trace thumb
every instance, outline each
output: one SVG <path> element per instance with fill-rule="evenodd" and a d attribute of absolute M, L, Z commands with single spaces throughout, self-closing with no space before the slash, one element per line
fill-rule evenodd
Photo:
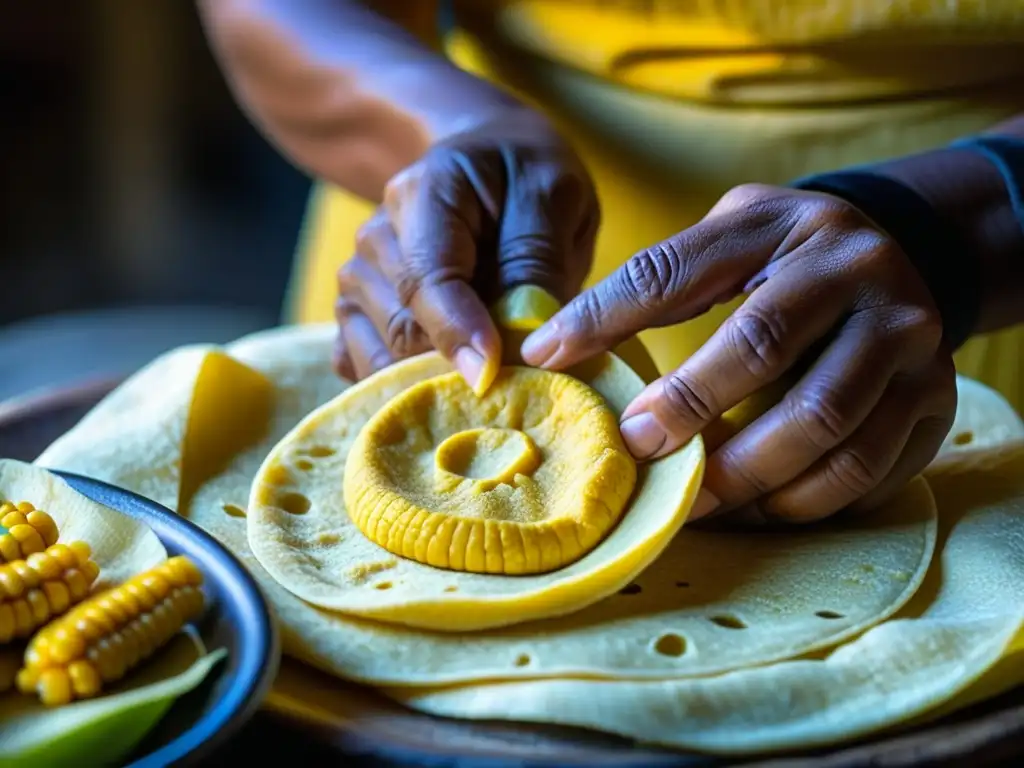
<path fill-rule="evenodd" d="M 610 349 L 644 329 L 673 325 L 701 315 L 714 305 L 728 301 L 742 292 L 749 279 L 760 269 L 775 250 L 777 239 L 716 217 L 707 219 L 685 231 L 634 255 L 621 267 L 591 289 L 579 295 L 525 341 L 522 350 L 523 358 L 531 365 L 553 369 L 566 367 Z"/>

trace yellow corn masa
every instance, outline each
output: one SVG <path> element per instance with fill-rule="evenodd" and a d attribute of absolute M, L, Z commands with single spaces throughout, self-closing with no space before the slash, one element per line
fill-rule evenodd
<path fill-rule="evenodd" d="M 201 612 L 203 604 L 201 572 L 186 557 L 178 556 L 132 578 L 125 583 L 92 597 L 38 632 L 26 648 L 24 668 L 17 675 L 17 684 L 22 693 L 37 693 L 44 704 L 52 706 L 97 695 L 105 684 L 115 681 L 166 644 L 185 624 Z"/>
<path fill-rule="evenodd" d="M 353 386 L 306 417 L 269 452 L 251 487 L 247 521 L 248 539 L 257 558 L 282 586 L 310 603 L 330 609 L 407 625 L 451 632 L 502 626 L 573 612 L 623 588 L 662 552 L 682 525 L 697 493 L 705 458 L 699 437 L 672 455 L 640 468 L 628 509 L 599 545 L 556 571 L 506 576 L 495 561 L 492 574 L 438 568 L 404 556 L 386 573 L 369 580 L 356 578 L 360 565 L 389 559 L 394 554 L 363 534 L 347 513 L 344 489 L 348 456 L 369 422 L 396 398 L 423 396 L 436 401 L 423 427 L 414 409 L 404 411 L 415 427 L 401 446 L 385 428 L 380 444 L 397 454 L 387 460 L 409 482 L 421 462 L 432 494 L 437 492 L 437 447 L 455 434 L 489 427 L 526 432 L 544 459 L 533 473 L 541 494 L 584 494 L 589 473 L 607 448 L 589 455 L 585 447 L 598 425 L 609 449 L 618 444 L 616 417 L 643 388 L 645 382 L 614 354 L 602 355 L 561 375 L 508 368 L 481 399 L 469 394 L 440 354 L 429 353 L 398 363 Z M 522 386 L 532 378 L 571 387 L 596 409 L 590 421 L 575 407 L 556 407 L 549 384 Z M 442 450 L 441 461 L 451 470 L 468 455 L 458 441 Z M 524 547 L 508 549 L 524 554 L 516 567 L 533 567 L 556 559 L 536 548 L 527 561 Z M 615 478 L 634 465 L 624 459 L 620 468 L 606 471 L 605 479 L 621 484 L 617 493 L 628 494 L 628 476 Z M 583 450 L 577 486 L 563 468 L 577 461 L 576 449 Z M 502 540 L 494 536 L 495 522 L 488 519 L 492 533 L 485 552 L 499 554 Z M 340 537 L 333 546 L 309 547 L 324 532 Z M 441 381 L 455 391 L 439 399 L 430 394 Z M 614 500 L 609 487 L 591 486 L 589 492 Z M 575 531 L 558 544 L 574 554 Z M 421 560 L 428 560 L 428 545 L 445 539 L 421 540 Z M 474 484 L 469 479 L 459 500 L 472 496 Z M 488 462 L 480 461 L 460 469 L 474 473 Z M 521 454 L 516 462 L 526 467 L 532 459 Z M 495 489 L 495 493 L 513 493 L 512 485 Z M 530 536 L 529 528 L 520 526 L 515 533 Z M 458 557 L 467 550 L 448 547 Z M 404 448 L 423 447 L 416 455 Z M 367 487 L 358 479 L 354 487 Z"/>
<path fill-rule="evenodd" d="M 391 552 L 432 566 L 470 572 L 516 575 L 550 572 L 571 563 L 594 548 L 619 519 L 635 486 L 636 466 L 620 437 L 616 415 L 596 392 L 571 376 L 520 367 L 505 367 L 484 397 L 476 398 L 458 373 L 449 373 L 420 383 L 387 402 L 359 433 L 346 464 L 344 495 L 348 514 L 365 536 Z"/>
<path fill-rule="evenodd" d="M 231 516 L 224 505 L 243 506 L 258 469 L 299 421 L 326 404 L 343 385 L 330 371 L 330 351 L 335 329 L 325 327 L 281 329 L 247 338 L 227 350 L 268 375 L 275 384 L 273 421 L 265 439 L 237 455 L 226 470 L 205 483 L 182 514 L 211 533 L 237 554 L 260 582 L 281 622 L 284 652 L 344 677 L 375 683 L 426 684 L 488 679 L 570 675 L 622 679 L 699 676 L 783 658 L 850 637 L 890 613 L 912 594 L 934 544 L 934 507 L 927 495 L 915 494 L 866 517 L 776 534 L 682 530 L 643 572 L 622 584 L 621 591 L 569 616 L 478 633 L 470 644 L 460 632 L 434 632 L 372 622 L 313 606 L 282 587 L 252 554 L 248 519 Z M 530 610 L 539 599 L 567 600 L 585 580 L 577 578 L 584 562 L 610 545 L 629 550 L 628 541 L 656 521 L 640 508 L 659 497 L 638 492 L 629 512 L 592 555 L 552 575 L 508 577 L 443 571 L 391 555 L 364 537 L 345 515 L 326 515 L 315 493 L 304 513 L 272 512 L 288 521 L 273 528 L 295 566 L 318 571 L 321 588 L 380 607 L 415 581 L 423 587 L 417 610 L 462 618 L 475 610 L 485 614 Z M 380 406 L 416 382 L 450 372 L 449 366 L 433 354 L 394 367 L 406 380 L 385 377 L 351 386 L 345 412 L 333 410 L 276 458 L 273 482 L 282 482 L 279 500 L 291 509 L 302 509 L 289 477 L 322 476 L 340 488 L 346 443 Z M 158 387 L 174 361 L 166 360 L 167 368 L 144 371 L 94 409 L 89 421 L 101 424 L 117 419 L 128 429 L 123 444 L 136 445 L 165 427 L 145 415 L 189 410 L 191 395 L 178 386 Z M 146 457 L 131 451 L 118 463 L 95 466 L 96 445 L 90 430 L 77 428 L 45 452 L 40 460 L 75 471 L 89 471 L 114 484 L 132 483 Z M 613 371 L 611 358 L 580 373 L 610 403 L 629 402 L 631 391 Z M 676 493 L 696 467 L 656 463 L 640 467 L 641 482 Z M 125 396 L 146 388 L 169 401 L 153 403 Z M 686 641 L 681 655 L 671 655 L 673 633 Z M 617 572 L 611 568 L 598 576 L 600 585 Z M 689 461 L 699 461 L 699 452 L 690 445 Z M 644 547 L 635 547 L 632 557 L 647 557 Z M 347 556 L 357 542 L 359 557 Z"/>
<path fill-rule="evenodd" d="M 0 562 L 11 562 L 41 551 L 57 542 L 59 534 L 56 524 L 48 514 L 41 510 L 37 510 L 30 502 L 23 501 L 16 504 L 12 502 L 4 502 L 0 507 L 0 527 L 3 531 L 0 535 Z"/>
<path fill-rule="evenodd" d="M 70 545 L 56 544 L 43 551 L 31 554 L 27 558 L 0 565 L 0 643 L 24 638 L 86 597 L 99 572 L 99 567 L 90 558 L 91 550 L 85 542 L 74 542 Z"/>

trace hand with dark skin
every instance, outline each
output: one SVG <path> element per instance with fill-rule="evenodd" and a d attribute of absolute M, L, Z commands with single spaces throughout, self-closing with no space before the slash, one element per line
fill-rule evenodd
<path fill-rule="evenodd" d="M 474 387 L 486 363 L 501 360 L 501 342 L 486 306 L 516 285 L 535 284 L 566 301 L 577 293 L 590 267 L 600 215 L 593 183 L 577 157 L 545 118 L 502 91 L 457 69 L 428 46 L 436 2 L 420 0 L 415 4 L 423 22 L 408 30 L 385 18 L 389 10 L 409 12 L 407 0 L 377 0 L 372 11 L 354 0 L 200 0 L 198 9 L 233 90 L 261 128 L 295 162 L 317 176 L 380 204 L 354 244 L 354 257 L 339 270 L 336 315 L 339 327 L 335 364 L 340 376 L 361 379 L 393 361 L 432 348 L 442 351 Z"/>
<path fill-rule="evenodd" d="M 573 301 L 523 343 L 522 354 L 527 363 L 558 370 L 607 349 L 640 330 L 682 322 L 742 293 L 747 297 L 704 346 L 677 369 L 651 384 L 624 412 L 620 426 L 631 452 L 641 461 L 657 458 L 678 448 L 722 414 L 797 365 L 810 365 L 782 400 L 709 456 L 701 499 L 691 518 L 752 507 L 766 521 L 809 522 L 845 509 L 871 508 L 893 493 L 931 462 L 953 422 L 957 400 L 953 361 L 936 306 L 917 269 L 893 240 L 850 204 L 828 195 L 752 184 L 732 190 L 696 225 L 632 257 L 615 273 Z M 981 265 L 984 292 L 978 330 L 992 330 L 1024 320 L 1023 231 L 1015 218 L 1000 175 L 986 159 L 962 150 L 946 150 L 891 163 L 885 170 L 892 177 L 915 187 L 940 211 L 949 211 Z M 1024 118 L 997 128 L 1003 134 L 1024 135 Z"/>
<path fill-rule="evenodd" d="M 510 111 L 433 146 L 424 157 L 398 174 L 386 186 L 383 204 L 358 236 L 355 255 L 339 270 L 336 315 L 340 330 L 335 356 L 336 369 L 343 377 L 361 379 L 399 359 L 434 348 L 450 359 L 469 384 L 475 387 L 488 360 L 501 360 L 501 340 L 487 309 L 509 289 L 522 284 L 538 285 L 564 301 L 577 294 L 590 266 L 599 219 L 596 195 L 588 175 L 574 154 L 542 118 L 526 110 Z"/>
<path fill-rule="evenodd" d="M 399 358 L 436 347 L 475 385 L 486 362 L 500 359 L 500 341 L 485 307 L 510 287 L 533 282 L 568 300 L 576 294 L 589 267 L 599 218 L 594 186 L 574 154 L 545 119 L 503 92 L 457 69 L 430 48 L 429 25 L 407 30 L 385 17 L 404 0 L 377 0 L 373 12 L 353 0 L 199 0 L 205 25 L 231 86 L 254 120 L 288 157 L 315 175 L 380 205 L 354 245 L 355 257 L 339 271 L 337 368 L 342 375 L 359 379 Z M 642 329 L 680 322 L 740 293 L 750 293 L 741 309 L 683 366 L 651 385 L 625 412 L 622 432 L 637 459 L 651 459 L 676 448 L 730 407 L 798 363 L 811 365 L 796 387 L 776 406 L 710 456 L 699 515 L 755 503 L 771 519 L 807 522 L 844 508 L 875 505 L 927 464 L 954 418 L 956 395 L 953 366 L 934 302 L 916 269 L 893 241 L 851 206 L 827 195 L 751 186 L 730 191 L 702 222 L 636 255 L 601 284 L 577 297 L 523 346 L 525 360 L 554 370 L 604 350 Z M 885 172 L 915 189 L 960 228 L 984 274 L 983 310 L 978 333 L 1024 320 L 1024 239 L 999 173 L 986 159 L 965 151 L 941 150 L 887 164 Z M 1024 137 L 1024 117 L 993 130 Z M 430 19 L 435 3 L 422 0 L 423 20 Z"/>

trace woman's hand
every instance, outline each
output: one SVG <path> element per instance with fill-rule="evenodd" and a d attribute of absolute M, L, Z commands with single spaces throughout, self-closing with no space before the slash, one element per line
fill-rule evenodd
<path fill-rule="evenodd" d="M 594 186 L 579 160 L 543 117 L 524 108 L 508 109 L 434 146 L 423 158 L 394 177 L 386 187 L 383 204 L 358 235 L 355 255 L 338 271 L 336 370 L 346 378 L 361 379 L 396 360 L 434 348 L 449 358 L 471 386 L 477 387 L 481 374 L 501 360 L 501 342 L 487 308 L 512 286 L 537 284 L 565 302 L 577 293 L 590 267 L 600 217 Z"/>
<path fill-rule="evenodd" d="M 955 371 L 936 308 L 921 277 L 896 243 L 851 205 L 827 195 L 750 184 L 730 191 L 699 224 L 635 256 L 599 285 L 577 297 L 524 343 L 522 352 L 528 363 L 556 370 L 605 350 L 642 329 L 680 323 L 744 292 L 750 295 L 702 348 L 679 368 L 651 384 L 622 414 L 622 434 L 637 459 L 657 458 L 677 448 L 726 411 L 798 364 L 811 366 L 782 400 L 708 458 L 700 515 L 737 509 L 753 502 L 766 518 L 793 522 L 817 520 L 845 508 L 875 505 L 923 469 L 936 453 L 953 420 L 956 406 Z M 825 350 L 812 360 L 805 359 L 812 348 Z"/>

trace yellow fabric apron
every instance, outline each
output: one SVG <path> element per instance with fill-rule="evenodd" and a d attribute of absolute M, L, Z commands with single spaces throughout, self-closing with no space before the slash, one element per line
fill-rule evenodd
<path fill-rule="evenodd" d="M 485 47 L 477 37 L 458 31 L 446 42 L 450 57 L 463 68 L 502 85 L 551 114 L 582 155 L 596 181 L 604 215 L 589 285 L 604 277 L 635 252 L 693 224 L 732 186 L 749 181 L 783 184 L 802 175 L 921 151 L 988 127 L 1024 109 L 1024 97 L 1013 83 L 972 89 L 969 96 L 863 101 L 787 107 L 747 100 L 741 106 L 691 98 L 712 82 L 707 77 L 658 79 L 643 65 L 631 75 L 640 84 L 595 75 L 548 56 L 540 56 L 489 36 Z M 286 319 L 300 323 L 332 319 L 337 268 L 350 256 L 356 230 L 370 214 L 373 206 L 340 190 L 321 185 L 313 194 L 297 260 Z M 1024 406 L 1024 331 L 1014 330 L 972 340 L 957 356 L 958 370 L 1000 390 L 1020 411 Z M 735 303 L 677 327 L 647 331 L 641 336 L 662 372 L 675 367 L 703 343 Z M 688 98 L 666 96 L 653 90 L 661 82 L 684 85 Z"/>

